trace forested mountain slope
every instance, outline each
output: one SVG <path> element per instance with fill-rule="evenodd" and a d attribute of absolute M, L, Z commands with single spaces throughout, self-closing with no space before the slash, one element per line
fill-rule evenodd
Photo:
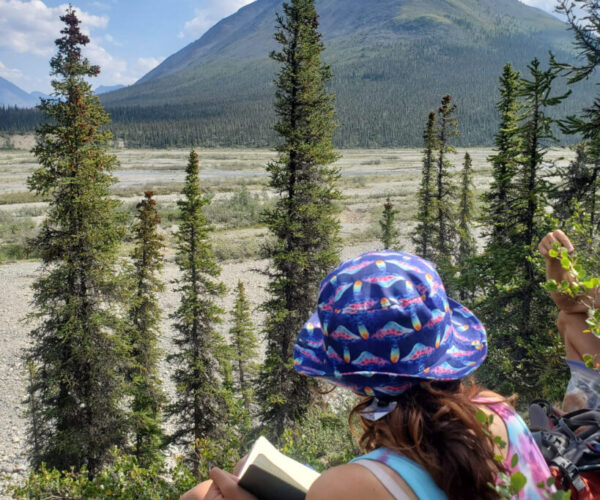
<path fill-rule="evenodd" d="M 421 144 L 421 134 L 429 110 L 438 107 L 442 94 L 451 93 L 457 105 L 462 135 L 457 142 L 466 145 L 491 144 L 497 123 L 495 108 L 497 82 L 503 66 L 509 60 L 521 71 L 536 55 L 546 65 L 550 50 L 561 60 L 573 60 L 574 54 L 566 25 L 543 11 L 527 6 L 516 0 L 316 0 L 326 48 L 324 58 L 333 68 L 339 125 L 335 144 L 345 147 L 417 146 Z M 224 145 L 267 146 L 274 143 L 272 102 L 274 91 L 272 83 L 277 67 L 267 56 L 276 46 L 273 37 L 276 12 L 281 10 L 282 0 L 257 0 L 217 24 L 198 40 L 168 58 L 134 85 L 102 96 L 103 103 L 109 108 L 114 122 L 114 131 L 130 145 L 179 146 L 194 144 L 211 146 Z M 578 112 L 584 104 L 589 103 L 595 90 L 590 81 L 578 87 L 574 96 L 566 101 L 558 111 L 562 114 Z"/>

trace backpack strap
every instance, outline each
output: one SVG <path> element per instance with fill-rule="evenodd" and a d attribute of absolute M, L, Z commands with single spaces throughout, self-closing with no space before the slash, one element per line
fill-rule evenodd
<path fill-rule="evenodd" d="M 574 463 L 563 456 L 557 455 L 551 462 L 551 464 L 559 468 L 564 478 L 568 479 L 569 483 L 573 485 L 577 491 L 581 491 L 585 489 L 586 485 L 580 476 L 580 471 Z"/>
<path fill-rule="evenodd" d="M 578 491 L 584 491 L 587 486 L 579 474 L 585 470 L 595 470 L 599 466 L 595 464 L 587 465 L 584 456 L 592 452 L 588 442 L 595 439 L 600 440 L 600 411 L 583 409 L 568 414 L 558 419 L 554 430 L 533 432 L 534 438 L 548 464 L 558 468 L 566 484 L 570 484 Z"/>

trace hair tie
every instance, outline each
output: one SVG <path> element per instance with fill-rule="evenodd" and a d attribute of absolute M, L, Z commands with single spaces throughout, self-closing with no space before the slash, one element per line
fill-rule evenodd
<path fill-rule="evenodd" d="M 397 401 L 393 400 L 381 400 L 377 398 L 373 398 L 371 404 L 366 408 L 359 413 L 364 418 L 371 421 L 377 421 L 391 413 L 397 406 Z"/>

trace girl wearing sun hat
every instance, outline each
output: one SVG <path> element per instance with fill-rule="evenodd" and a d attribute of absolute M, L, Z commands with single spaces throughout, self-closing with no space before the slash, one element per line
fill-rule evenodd
<path fill-rule="evenodd" d="M 462 382 L 486 359 L 487 339 L 484 327 L 468 309 L 447 297 L 441 280 L 432 263 L 410 254 L 390 251 L 368 253 L 343 263 L 323 280 L 319 292 L 318 307 L 298 336 L 294 351 L 295 369 L 305 375 L 324 379 L 364 397 L 351 413 L 360 417 L 363 432 L 358 444 L 368 453 L 344 465 L 325 471 L 307 493 L 307 500 L 366 500 L 419 499 L 423 500 L 496 499 L 501 497 L 490 485 L 497 482 L 499 473 L 521 472 L 528 481 L 517 498 L 526 499 L 550 498 L 548 493 L 537 488 L 552 475 L 525 424 L 500 395 Z M 211 475 L 215 483 L 211 499 L 249 500 L 255 498 L 237 486 L 235 477 L 214 468 Z M 483 427 L 477 416 L 479 410 L 494 418 L 488 430 Z M 492 436 L 497 436 L 508 445 L 500 450 Z M 516 453 L 519 459 L 516 466 L 509 461 Z M 504 460 L 494 459 L 503 454 Z"/>
<path fill-rule="evenodd" d="M 463 379 L 475 371 L 487 355 L 487 339 L 484 327 L 468 309 L 447 297 L 440 277 L 431 263 L 414 255 L 401 252 L 366 253 L 342 264 L 322 281 L 317 309 L 298 336 L 294 352 L 295 370 L 308 376 L 322 378 L 365 397 L 352 413 L 361 417 L 363 433 L 359 443 L 368 453 L 349 464 L 325 472 L 308 493 L 307 500 L 366 498 L 370 499 L 411 498 L 429 499 L 500 498 L 490 486 L 501 472 L 513 473 L 517 469 L 525 475 L 527 483 L 519 498 L 548 498 L 537 486 L 551 475 L 525 424 L 501 396 L 463 383 Z M 494 417 L 491 431 L 509 445 L 503 450 L 499 450 L 476 416 L 479 409 Z M 516 468 L 493 459 L 500 453 L 512 457 L 516 452 L 520 458 Z"/>

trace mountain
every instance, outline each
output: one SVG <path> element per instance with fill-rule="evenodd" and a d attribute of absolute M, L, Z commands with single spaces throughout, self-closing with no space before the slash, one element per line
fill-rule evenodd
<path fill-rule="evenodd" d="M 42 92 L 36 91 L 35 91 L 28 94 L 36 100 L 36 104 L 38 103 L 40 98 L 42 98 L 47 99 L 51 97 L 49 95 Z"/>
<path fill-rule="evenodd" d="M 339 127 L 336 139 L 338 145 L 348 147 L 415 146 L 421 144 L 421 134 L 429 110 L 437 107 L 443 94 L 451 93 L 458 105 L 462 145 L 490 144 L 497 126 L 495 106 L 498 78 L 505 63 L 510 60 L 521 72 L 535 56 L 547 63 L 549 50 L 561 61 L 572 61 L 575 55 L 566 25 L 547 13 L 512 0 L 316 0 L 325 47 L 324 60 L 331 65 L 335 76 L 332 88 L 336 92 Z M 275 119 L 272 109 L 274 91 L 273 80 L 278 67 L 267 57 L 270 51 L 277 48 L 273 38 L 276 13 L 281 11 L 282 0 L 257 0 L 217 24 L 199 39 L 171 56 L 133 85 L 101 97 L 114 119 L 114 131 L 131 145 L 150 143 L 157 146 L 196 145 L 270 146 L 276 139 L 271 129 Z M 590 82 L 577 87 L 575 94 L 557 110 L 562 114 L 577 112 L 590 101 L 595 88 Z M 565 89 L 562 83 L 556 91 Z"/>
<path fill-rule="evenodd" d="M 100 95 L 118 90 L 119 90 L 125 87 L 125 85 L 119 84 L 118 85 L 106 86 L 102 85 L 98 87 L 94 90 L 95 95 Z"/>
<path fill-rule="evenodd" d="M 36 106 L 39 102 L 39 97 L 33 94 L 29 94 L 12 83 L 5 79 L 0 77 L 0 106 L 11 107 L 30 108 Z"/>

